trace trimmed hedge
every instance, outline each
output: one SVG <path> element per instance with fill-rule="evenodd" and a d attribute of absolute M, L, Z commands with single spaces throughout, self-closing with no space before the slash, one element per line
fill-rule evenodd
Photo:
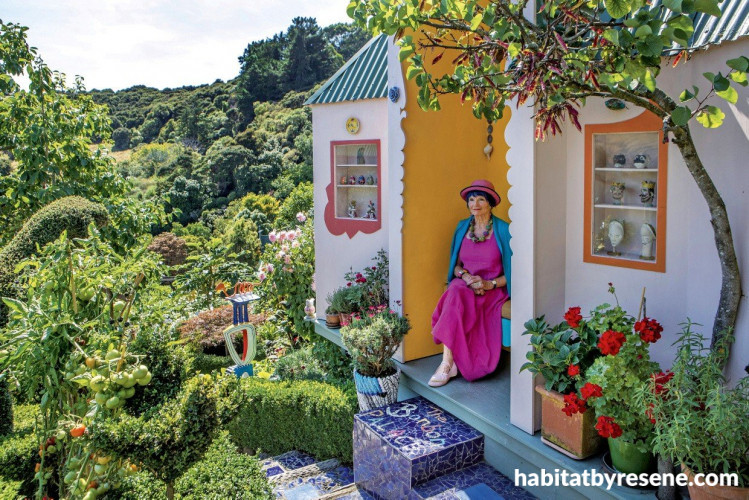
<path fill-rule="evenodd" d="M 7 382 L 4 378 L 0 382 L 0 437 L 11 434 L 13 430 L 13 411 L 12 398 L 8 390 Z"/>
<path fill-rule="evenodd" d="M 272 491 L 258 460 L 248 455 L 240 453 L 231 441 L 227 432 L 222 432 L 213 442 L 202 460 L 193 465 L 175 484 L 175 497 L 184 500 L 241 500 L 248 499 L 269 500 L 273 498 Z M 166 500 L 163 483 L 146 471 L 141 471 L 133 476 L 126 478 L 115 495 L 121 500 L 139 500 L 143 499 Z"/>
<path fill-rule="evenodd" d="M 38 459 L 38 444 L 34 429 L 35 420 L 40 408 L 36 405 L 16 405 L 14 409 L 15 430 L 10 436 L 0 437 L 0 480 L 10 483 L 18 481 L 21 488 L 20 494 L 32 496 L 36 484 L 33 483 L 34 467 Z M 0 491 L 7 490 L 11 487 L 6 484 L 4 488 L 0 486 Z M 17 499 L 17 495 L 10 497 Z"/>
<path fill-rule="evenodd" d="M 344 463 L 352 463 L 353 446 L 352 439 L 354 414 L 359 411 L 355 391 L 324 383 L 311 381 L 277 382 L 251 377 L 241 380 L 241 386 L 246 396 L 246 401 L 240 409 L 238 416 L 228 427 L 233 439 L 242 449 L 258 450 L 275 455 L 292 450 L 300 450 L 322 459 L 337 458 Z"/>
<path fill-rule="evenodd" d="M 106 224 L 108 220 L 108 214 L 106 208 L 101 204 L 92 202 L 77 196 L 72 196 L 59 199 L 49 204 L 38 211 L 26 222 L 18 233 L 0 252 L 0 297 L 17 297 L 15 265 L 35 253 L 37 244 L 41 247 L 58 238 L 63 231 L 67 230 L 69 238 L 81 238 L 86 236 L 89 224 L 93 222 L 100 227 Z M 7 322 L 7 314 L 5 305 L 0 303 L 0 326 L 4 326 Z"/>
<path fill-rule="evenodd" d="M 192 363 L 191 370 L 192 373 L 200 373 L 209 374 L 217 370 L 224 374 L 228 367 L 234 364 L 230 356 L 220 356 L 198 353 Z"/>

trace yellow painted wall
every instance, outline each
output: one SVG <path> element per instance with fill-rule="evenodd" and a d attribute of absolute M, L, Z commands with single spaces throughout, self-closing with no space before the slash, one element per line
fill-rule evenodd
<path fill-rule="evenodd" d="M 474 118 L 469 101 L 462 105 L 458 95 L 446 95 L 440 97 L 441 111 L 422 111 L 417 102 L 417 87 L 413 80 L 406 80 L 407 114 L 402 123 L 405 134 L 403 250 L 403 306 L 410 319 L 413 328 L 405 338 L 403 349 L 404 361 L 416 359 L 441 352 L 442 347 L 434 344 L 431 334 L 431 315 L 445 287 L 451 239 L 458 221 L 469 216 L 465 202 L 459 197 L 459 191 L 476 179 L 485 178 L 493 182 L 503 201 L 492 212 L 499 217 L 508 220 L 507 181 L 508 166 L 505 157 L 508 147 L 504 139 L 505 128 L 510 115 L 510 107 L 506 108 L 503 119 L 494 124 L 493 141 L 494 150 L 489 161 L 482 151 L 487 142 L 487 121 Z M 446 54 L 433 70 L 426 68 L 433 74 L 443 74 L 454 57 Z"/>

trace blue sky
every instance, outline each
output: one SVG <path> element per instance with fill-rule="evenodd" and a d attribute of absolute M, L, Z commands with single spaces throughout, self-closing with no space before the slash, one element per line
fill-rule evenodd
<path fill-rule="evenodd" d="M 18 23 L 29 27 L 28 36 L 30 44 L 37 47 L 41 56 L 52 69 L 65 73 L 71 83 L 75 74 L 83 76 L 87 88 L 111 88 L 116 90 L 140 84 L 161 88 L 211 83 L 217 79 L 227 80 L 237 75 L 239 70 L 238 58 L 249 42 L 266 38 L 286 29 L 295 16 L 315 17 L 320 26 L 349 21 L 345 12 L 349 0 L 35 0 L 1 0 L 0 17 L 4 22 Z"/>

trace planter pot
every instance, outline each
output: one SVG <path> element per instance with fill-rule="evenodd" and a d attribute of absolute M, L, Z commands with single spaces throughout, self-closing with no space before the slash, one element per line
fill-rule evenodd
<path fill-rule="evenodd" d="M 354 370 L 354 377 L 360 410 L 364 411 L 394 403 L 397 399 L 400 370 L 398 367 L 394 373 L 384 377 L 372 377 L 361 375 L 358 371 Z"/>
<path fill-rule="evenodd" d="M 608 438 L 608 442 L 611 455 L 611 461 L 616 470 L 623 473 L 632 473 L 637 474 L 649 472 L 655 470 L 655 458 L 651 452 L 641 452 L 635 445 L 618 438 Z"/>
<path fill-rule="evenodd" d="M 331 328 L 339 328 L 340 326 L 340 316 L 337 312 L 336 314 L 326 314 L 326 326 L 330 327 Z"/>
<path fill-rule="evenodd" d="M 749 488 L 736 487 L 732 486 L 709 486 L 705 485 L 701 486 L 694 485 L 694 475 L 690 469 L 682 465 L 682 470 L 688 477 L 689 481 L 688 489 L 691 500 L 744 500 L 749 499 Z"/>
<path fill-rule="evenodd" d="M 555 391 L 547 391 L 542 385 L 538 385 L 535 390 L 542 396 L 542 441 L 549 446 L 574 459 L 583 459 L 596 453 L 599 449 L 602 441 L 595 428 L 595 416 L 593 411 L 589 410 L 582 414 L 578 413 L 569 417 L 561 411 L 564 406 L 563 395 Z"/>

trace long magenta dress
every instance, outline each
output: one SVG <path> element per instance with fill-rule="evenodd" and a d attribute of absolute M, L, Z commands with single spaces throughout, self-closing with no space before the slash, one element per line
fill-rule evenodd
<path fill-rule="evenodd" d="M 497 368 L 502 346 L 502 306 L 509 297 L 505 286 L 486 291 L 484 295 L 477 295 L 461 278 L 454 278 L 439 300 L 432 317 L 432 333 L 436 344 L 444 343 L 453 353 L 454 361 L 463 377 L 471 381 L 492 373 Z M 458 257 L 463 268 L 473 275 L 478 275 L 488 281 L 504 274 L 500 251 L 493 233 L 487 240 L 477 243 L 467 238 L 463 239 Z"/>

